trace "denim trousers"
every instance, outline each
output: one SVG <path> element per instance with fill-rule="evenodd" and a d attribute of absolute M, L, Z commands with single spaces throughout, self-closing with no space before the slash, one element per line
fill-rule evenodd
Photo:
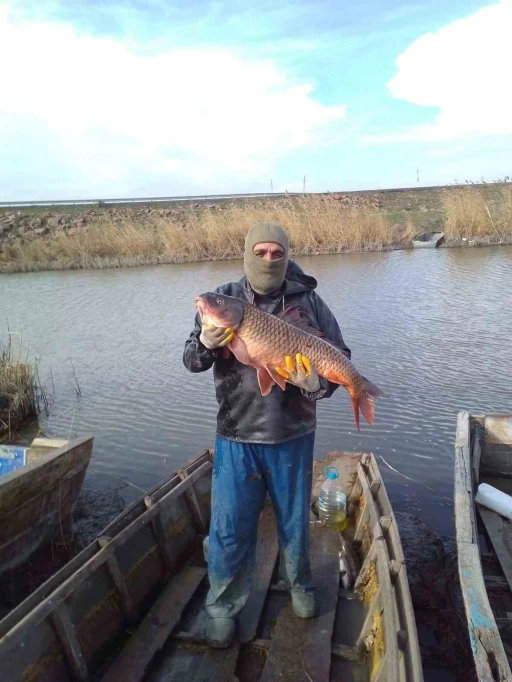
<path fill-rule="evenodd" d="M 212 483 L 212 509 L 208 543 L 208 573 L 210 586 L 206 602 L 206 612 L 213 618 L 237 616 L 249 597 L 254 571 L 258 522 L 268 492 L 276 514 L 280 555 L 280 576 L 290 590 L 313 590 L 309 552 L 309 526 L 314 440 L 315 432 L 280 444 L 258 444 L 235 442 L 217 437 L 215 443 Z"/>

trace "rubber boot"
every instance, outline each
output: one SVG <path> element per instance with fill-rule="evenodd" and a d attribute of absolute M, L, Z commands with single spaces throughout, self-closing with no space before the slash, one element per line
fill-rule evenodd
<path fill-rule="evenodd" d="M 291 594 L 293 610 L 296 616 L 304 619 L 316 617 L 318 614 L 318 607 L 317 605 L 315 591 L 311 590 L 291 590 Z"/>
<path fill-rule="evenodd" d="M 223 617 L 213 618 L 208 618 L 205 630 L 205 638 L 208 645 L 213 648 L 220 649 L 231 647 L 234 639 L 236 627 L 235 619 Z"/>

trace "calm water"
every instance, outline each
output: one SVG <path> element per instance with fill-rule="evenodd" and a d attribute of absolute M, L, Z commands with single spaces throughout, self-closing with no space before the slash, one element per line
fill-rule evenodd
<path fill-rule="evenodd" d="M 512 247 L 478 249 L 449 249 L 303 258 L 297 259 L 305 270 L 320 279 L 318 291 L 335 313 L 358 369 L 387 392 L 387 397 L 376 401 L 376 424 L 371 428 L 363 422 L 361 434 L 356 431 L 347 392 L 342 388 L 318 406 L 317 456 L 329 450 L 372 451 L 377 456 L 394 508 L 420 515 L 439 533 L 452 533 L 453 441 L 457 410 L 512 411 Z M 41 420 L 47 434 L 62 437 L 91 433 L 95 435 L 94 455 L 88 473 L 88 484 L 117 488 L 127 482 L 120 492 L 129 501 L 214 441 L 216 406 L 211 373 L 190 375 L 182 365 L 183 345 L 194 323 L 193 296 L 241 275 L 241 261 L 97 271 L 0 275 L 0 332 L 21 331 L 32 355 L 39 357 L 42 382 L 53 396 L 49 417 Z M 74 370 L 81 390 L 80 400 L 75 393 Z M 404 476 L 398 475 L 385 465 L 381 457 Z"/>

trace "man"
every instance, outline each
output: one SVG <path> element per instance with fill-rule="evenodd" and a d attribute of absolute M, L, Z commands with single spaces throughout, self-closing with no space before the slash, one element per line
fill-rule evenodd
<path fill-rule="evenodd" d="M 309 561 L 309 521 L 314 441 L 316 424 L 316 401 L 330 396 L 338 387 L 318 375 L 307 361 L 298 363 L 288 356 L 279 372 L 288 379 L 285 392 L 275 384 L 267 397 L 261 395 L 255 370 L 242 364 L 230 352 L 227 358 L 223 350 L 233 337 L 234 330 L 202 325 L 196 314 L 195 328 L 186 343 L 183 358 L 186 368 L 192 372 L 206 371 L 213 366 L 216 394 L 219 405 L 212 485 L 212 511 L 209 535 L 208 568 L 210 587 L 206 602 L 208 618 L 205 635 L 209 645 L 218 648 L 230 646 L 236 633 L 235 619 L 245 604 L 250 592 L 254 563 L 258 520 L 268 491 L 276 513 L 280 551 L 280 572 L 291 593 L 294 614 L 303 619 L 318 615 Z M 216 292 L 244 299 L 270 314 L 279 314 L 290 305 L 297 307 L 310 325 L 323 333 L 326 339 L 340 348 L 350 357 L 350 349 L 345 345 L 338 325 L 332 313 L 315 291 L 318 281 L 304 273 L 296 263 L 289 259 L 289 240 L 281 226 L 271 223 L 257 223 L 249 230 L 245 241 L 244 264 L 245 276 L 237 282 L 232 282 L 217 288 Z"/>

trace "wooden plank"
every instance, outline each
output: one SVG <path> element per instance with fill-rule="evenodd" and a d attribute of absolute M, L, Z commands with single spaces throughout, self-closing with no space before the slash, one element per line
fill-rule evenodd
<path fill-rule="evenodd" d="M 480 559 L 478 549 L 474 544 L 462 543 L 458 548 L 458 558 L 459 576 L 468 624 L 469 636 L 477 675 L 479 682 L 510 682 L 512 675 L 505 652 L 488 599 L 482 575 Z"/>
<path fill-rule="evenodd" d="M 116 556 L 112 555 L 106 562 L 110 574 L 118 593 L 122 608 L 127 621 L 131 624 L 135 622 L 137 613 L 132 597 L 130 593 L 124 576 L 119 566 Z M 97 541 L 100 548 L 103 548 L 113 539 L 107 536 L 100 536 Z"/>
<path fill-rule="evenodd" d="M 40 603 L 94 556 L 98 553 L 99 547 L 94 543 L 87 547 L 32 593 L 17 607 L 0 621 L 0 639 L 17 623 L 26 616 Z M 136 518 L 146 511 L 144 500 L 138 500 L 124 510 L 104 529 L 103 533 L 111 537 L 115 536 Z M 161 497 L 179 484 L 181 479 L 176 473 L 160 482 L 149 491 L 148 496 L 155 502 L 154 496 Z M 182 468 L 190 473 L 211 460 L 210 453 L 206 451 L 188 462 Z"/>
<path fill-rule="evenodd" d="M 264 605 L 276 561 L 278 553 L 277 526 L 274 512 L 271 504 L 267 503 L 260 517 L 258 528 L 258 533 L 255 568 L 252 590 L 248 600 L 240 615 L 237 641 L 228 650 L 217 650 L 208 648 L 205 652 L 198 670 L 192 682 L 227 682 L 233 679 L 241 643 L 247 643 L 255 637 L 257 628 Z"/>
<path fill-rule="evenodd" d="M 104 529 L 104 533 L 113 537 L 119 533 L 125 526 L 145 511 L 146 507 L 143 499 L 138 499 L 126 508 Z M 145 495 L 155 503 L 180 483 L 181 479 L 176 470 L 176 472 L 155 484 Z M 206 451 L 187 462 L 181 469 L 187 472 L 189 475 L 203 464 L 212 460 L 209 451 Z"/>
<path fill-rule="evenodd" d="M 128 642 L 114 662 L 102 677 L 102 682 L 138 682 L 143 679 L 147 667 L 156 652 L 162 647 L 171 631 L 180 620 L 183 610 L 206 574 L 206 569 L 202 567 L 188 566 L 181 572 L 172 578 L 148 613 L 135 633 Z"/>
<path fill-rule="evenodd" d="M 478 506 L 478 510 L 486 529 L 492 543 L 493 547 L 511 591 L 512 591 L 512 523 L 495 512 L 482 506 Z"/>
<path fill-rule="evenodd" d="M 25 636 L 27 630 L 44 619 L 81 584 L 113 555 L 117 547 L 121 546 L 126 542 L 140 529 L 149 523 L 161 510 L 162 506 L 170 504 L 186 490 L 199 478 L 210 473 L 212 466 L 208 461 L 200 467 L 184 481 L 174 488 L 157 502 L 155 506 L 145 512 L 125 528 L 102 549 L 73 574 L 70 578 L 60 585 L 51 596 L 36 606 L 26 619 L 18 623 L 2 638 L 2 647 L 5 652 L 11 648 L 19 645 Z"/>
<path fill-rule="evenodd" d="M 185 494 L 185 498 L 197 528 L 203 535 L 207 535 L 207 527 L 193 487 L 192 485 Z M 177 471 L 179 476 L 183 481 L 190 475 L 185 470 L 181 469 Z"/>
<path fill-rule="evenodd" d="M 70 617 L 68 608 L 65 604 L 61 604 L 52 612 L 52 622 L 60 642 L 65 652 L 66 658 L 72 672 L 73 678 L 82 682 L 86 682 L 90 679 L 88 669 L 75 633 L 75 629 Z"/>
<path fill-rule="evenodd" d="M 77 500 L 90 459 L 92 447 L 92 438 L 74 440 L 68 445 L 54 450 L 19 469 L 0 477 L 0 517 L 3 521 L 0 525 L 0 574 L 16 567 L 25 562 L 38 547 L 57 536 L 67 521 Z"/>
<path fill-rule="evenodd" d="M 459 448 L 465 447 L 470 448 L 470 417 L 469 412 L 465 411 L 458 412 L 457 419 L 455 441 L 455 447 Z"/>
<path fill-rule="evenodd" d="M 331 640 L 337 603 L 340 577 L 339 560 L 340 541 L 337 533 L 331 529 L 314 526 L 311 529 L 311 567 L 314 581 L 317 587 L 317 597 L 319 608 L 319 615 L 312 619 L 299 619 L 294 615 L 290 602 L 283 608 L 276 622 L 274 634 L 262 674 L 260 682 L 312 682 L 329 682 L 331 659 Z"/>
<path fill-rule="evenodd" d="M 250 596 L 240 615 L 239 640 L 243 644 L 249 642 L 256 636 L 256 632 L 267 594 L 278 555 L 278 543 L 276 518 L 270 502 L 265 507 L 261 515 L 258 530 L 258 541 L 253 585 Z"/>
<path fill-rule="evenodd" d="M 456 534 L 457 544 L 464 543 L 473 543 L 477 541 L 476 525 L 474 513 L 474 499 L 471 470 L 470 451 L 468 447 L 455 447 L 455 456 L 454 489 L 455 518 Z"/>
<path fill-rule="evenodd" d="M 176 570 L 175 562 L 168 545 L 162 520 L 161 515 L 158 514 L 151 520 L 150 525 L 159 549 L 166 573 L 174 573 Z M 155 506 L 155 502 L 151 498 L 146 496 L 144 502 L 146 509 L 150 509 Z"/>

